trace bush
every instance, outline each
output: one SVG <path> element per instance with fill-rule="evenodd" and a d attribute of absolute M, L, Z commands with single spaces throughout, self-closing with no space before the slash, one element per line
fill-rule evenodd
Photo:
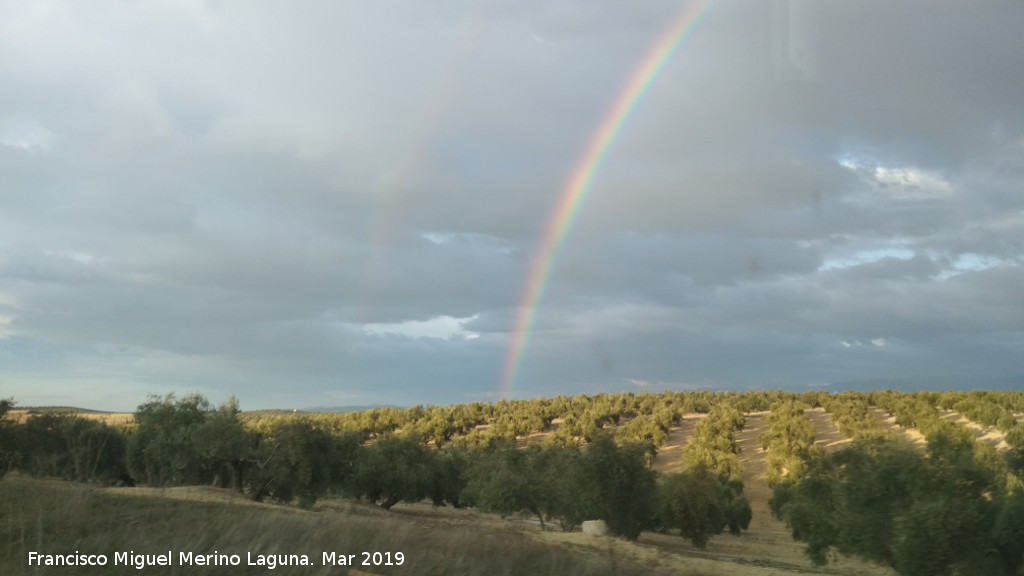
<path fill-rule="evenodd" d="M 69 413 L 44 413 L 29 418 L 21 427 L 22 446 L 20 450 L 22 470 L 36 476 L 52 476 L 70 480 L 112 484 L 125 477 L 125 438 L 117 429 L 100 422 L 78 417 Z"/>

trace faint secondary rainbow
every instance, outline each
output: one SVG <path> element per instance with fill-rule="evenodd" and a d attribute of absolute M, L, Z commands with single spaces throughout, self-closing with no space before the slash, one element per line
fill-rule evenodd
<path fill-rule="evenodd" d="M 531 265 L 521 302 L 517 309 L 511 340 L 505 354 L 499 396 L 506 399 L 513 390 L 539 306 L 547 286 L 556 256 L 564 242 L 601 163 L 632 113 L 657 78 L 692 33 L 716 0 L 697 0 L 687 4 L 665 32 L 648 51 L 619 94 L 592 137 L 559 197 L 544 232 L 542 241 Z"/>
<path fill-rule="evenodd" d="M 377 308 L 376 303 L 388 279 L 391 245 L 404 231 L 408 222 L 404 201 L 409 190 L 416 188 L 425 172 L 427 157 L 425 152 L 435 147 L 431 139 L 444 132 L 443 125 L 446 113 L 454 104 L 453 93 L 458 90 L 460 72 L 468 67 L 467 62 L 474 54 L 480 39 L 486 31 L 481 13 L 485 12 L 491 2 L 468 0 L 456 16 L 454 33 L 444 37 L 437 52 L 439 56 L 424 76 L 428 80 L 414 91 L 420 95 L 414 112 L 407 115 L 412 121 L 402 123 L 400 132 L 396 134 L 396 157 L 388 164 L 389 172 L 380 178 L 376 193 L 369 203 L 368 215 L 364 220 L 367 243 L 358 295 L 359 306 L 353 320 L 363 324 Z M 433 47 L 426 45 L 423 50 L 429 50 Z"/>

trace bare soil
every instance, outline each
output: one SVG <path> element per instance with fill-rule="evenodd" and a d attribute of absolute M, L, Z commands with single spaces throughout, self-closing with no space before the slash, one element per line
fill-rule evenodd
<path fill-rule="evenodd" d="M 973 432 L 976 438 L 991 445 L 1001 452 L 1009 450 L 1010 446 L 1005 440 L 1003 433 L 997 427 L 986 427 L 968 419 L 958 412 L 949 410 L 938 410 L 937 414 L 941 418 L 962 425 Z M 922 448 L 927 446 L 926 437 L 916 428 L 906 428 L 895 423 L 895 417 L 875 407 L 869 408 L 879 420 L 884 429 L 889 430 Z"/>
<path fill-rule="evenodd" d="M 693 413 L 684 415 L 680 425 L 671 428 L 667 439 L 656 455 L 651 468 L 657 472 L 665 474 L 681 472 L 683 468 L 682 455 L 683 448 L 697 425 L 707 414 L 701 414 Z"/>
<path fill-rule="evenodd" d="M 958 412 L 950 410 L 938 410 L 939 417 L 964 426 L 973 432 L 977 440 L 982 441 L 991 445 L 999 451 L 1004 452 L 1010 449 L 1009 444 L 1005 441 L 1004 434 L 999 429 L 994 426 L 985 426 L 970 420 Z"/>
<path fill-rule="evenodd" d="M 828 452 L 836 451 L 846 446 L 853 440 L 841 434 L 833 422 L 830 414 L 820 407 L 804 411 L 805 416 L 815 425 L 815 445 L 816 445 Z"/>
<path fill-rule="evenodd" d="M 925 437 L 915 428 L 906 428 L 895 423 L 895 417 L 876 407 L 870 407 L 869 410 L 878 420 L 883 429 L 891 432 L 913 444 L 918 446 L 923 449 L 927 444 Z"/>

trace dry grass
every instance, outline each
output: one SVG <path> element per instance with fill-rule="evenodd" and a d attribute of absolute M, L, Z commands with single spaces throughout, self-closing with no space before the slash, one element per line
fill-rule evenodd
<path fill-rule="evenodd" d="M 698 549 L 677 535 L 644 533 L 638 542 L 557 531 L 541 531 L 536 524 L 518 519 L 507 520 L 474 511 L 432 507 L 425 504 L 401 504 L 391 511 L 353 501 L 325 500 L 312 511 L 249 502 L 228 490 L 205 487 L 158 489 L 103 489 L 53 480 L 40 480 L 14 475 L 0 481 L 0 574 L 135 574 L 135 567 L 77 568 L 28 568 L 27 552 L 58 553 L 105 553 L 112 560 L 115 550 L 148 554 L 187 551 L 241 555 L 242 567 L 147 567 L 149 574 L 266 574 L 266 567 L 245 566 L 245 554 L 306 554 L 318 565 L 325 550 L 355 555 L 362 551 L 403 552 L 408 560 L 402 567 L 356 567 L 369 574 L 512 576 L 522 574 L 690 575 L 761 576 L 788 574 L 837 574 L 853 576 L 884 576 L 892 572 L 846 559 L 822 569 L 811 566 L 802 553 L 802 546 L 777 526 L 756 527 L 740 537 L 722 536 L 713 539 L 706 549 Z M 321 566 L 276 568 L 275 574 L 333 575 L 346 574 L 346 568 Z"/>
<path fill-rule="evenodd" d="M 471 527 L 475 529 L 516 531 L 547 545 L 555 545 L 567 551 L 586 554 L 610 567 L 636 565 L 644 566 L 648 574 L 668 574 L 686 576 L 771 576 L 801 574 L 857 576 L 894 576 L 891 570 L 844 557 L 837 557 L 835 563 L 824 567 L 814 567 L 803 553 L 804 545 L 793 540 L 782 524 L 770 518 L 771 526 L 764 528 L 753 528 L 738 537 L 723 535 L 712 538 L 705 549 L 698 548 L 677 534 L 643 533 L 637 542 L 631 542 L 612 537 L 593 537 L 578 531 L 567 533 L 557 529 L 540 530 L 535 518 L 527 516 L 505 520 L 493 515 L 465 509 L 436 508 L 426 504 L 398 504 L 391 513 L 375 508 L 369 509 L 359 504 L 342 501 L 324 502 L 326 508 L 344 510 L 357 507 L 385 518 L 394 514 L 417 519 L 420 524 L 433 531 L 445 530 L 451 527 Z M 617 574 L 626 572 L 611 570 Z"/>
<path fill-rule="evenodd" d="M 71 411 L 75 416 L 80 418 L 102 422 L 110 426 L 119 427 L 134 424 L 134 413 L 119 413 L 85 412 Z M 28 420 L 31 416 L 40 413 L 38 410 L 24 409 L 13 409 L 4 417 L 19 423 L 23 423 Z"/>
<path fill-rule="evenodd" d="M 13 576 L 24 574 L 134 574 L 140 572 L 131 566 L 30 568 L 27 564 L 28 551 L 55 554 L 81 553 L 106 554 L 112 563 L 115 550 L 157 555 L 171 550 L 177 562 L 178 552 L 240 554 L 243 566 L 146 567 L 148 574 L 266 574 L 267 567 L 246 566 L 246 554 L 308 554 L 317 567 L 277 567 L 275 574 L 331 575 L 346 574 L 347 568 L 320 566 L 323 551 L 357 555 L 361 552 L 404 552 L 407 562 L 395 567 L 373 566 L 356 568 L 374 574 L 438 575 L 601 574 L 639 575 L 652 573 L 650 569 L 624 558 L 611 565 L 605 554 L 584 550 L 570 552 L 559 546 L 533 540 L 516 524 L 440 523 L 415 514 L 391 514 L 354 503 L 338 505 L 311 512 L 282 507 L 241 505 L 230 495 L 204 489 L 192 492 L 203 501 L 186 500 L 186 491 L 166 491 L 159 496 L 145 491 L 135 497 L 71 483 L 11 476 L 0 481 L 0 573 Z"/>

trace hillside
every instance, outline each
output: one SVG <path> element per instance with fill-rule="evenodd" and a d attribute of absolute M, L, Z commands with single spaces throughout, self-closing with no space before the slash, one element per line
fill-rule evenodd
<path fill-rule="evenodd" d="M 0 433 L 22 439 L 17 472 L 0 482 L 0 497 L 9 512 L 0 560 L 5 573 L 29 573 L 23 557 L 33 549 L 92 546 L 94 550 L 189 548 L 244 549 L 254 543 L 273 548 L 257 526 L 288 525 L 279 551 L 327 545 L 325 540 L 295 540 L 292 533 L 323 522 L 358 526 L 359 536 L 379 534 L 376 546 L 399 546 L 424 563 L 398 568 L 375 567 L 374 573 L 559 573 L 723 574 L 728 575 L 809 574 L 891 575 L 892 569 L 833 553 L 825 566 L 813 565 L 785 522 L 771 515 L 772 486 L 798 483 L 813 460 L 842 452 L 858 439 L 889 438 L 924 453 L 924 437 L 942 433 L 956 438 L 991 466 L 1020 451 L 1021 393 L 837 394 L 769 392 L 748 394 L 678 394 L 577 397 L 439 407 L 385 408 L 348 414 L 265 411 L 247 413 L 209 406 L 196 398 L 166 400 L 143 406 L 130 431 L 109 427 L 94 415 L 10 413 Z M 577 522 L 566 522 L 566 503 L 536 509 L 529 498 L 564 498 L 576 491 L 605 495 L 609 507 L 622 495 L 592 486 L 582 473 L 592 458 L 615 458 L 624 474 L 639 451 L 642 447 L 660 491 L 678 474 L 704 466 L 739 485 L 752 516 L 738 537 L 712 531 L 705 547 L 680 535 L 678 526 L 659 520 L 628 538 L 583 535 Z M 133 444 L 168 426 L 151 429 L 153 414 L 174 415 L 184 410 L 194 419 L 187 437 L 217 439 L 221 450 L 254 450 L 241 467 L 195 468 L 193 472 L 206 486 L 182 485 L 172 468 L 155 477 L 153 468 L 137 468 L 109 448 L 120 445 L 130 456 Z M 488 547 L 509 538 L 524 556 L 547 558 L 542 565 L 521 561 L 493 564 Z M 113 483 L 116 474 L 141 486 L 104 488 L 29 478 L 28 474 Z M 516 500 L 495 500 L 490 490 L 508 490 L 516 478 Z M 235 425 L 257 445 L 230 444 Z M 584 519 L 599 517 L 606 508 L 583 503 Z M 42 514 L 33 502 L 52 503 L 53 515 Z M 440 558 L 457 559 L 459 568 L 444 570 Z M 210 514 L 223 515 L 232 528 L 209 521 Z M 420 470 L 414 478 L 393 475 L 403 470 Z M 69 446 L 87 456 L 62 456 Z M 98 445 L 80 439 L 107 438 Z M 543 509 L 546 529 L 537 520 Z M 567 566 L 587 566 L 577 573 Z M 1010 473 L 1005 482 L 1020 482 Z"/>

